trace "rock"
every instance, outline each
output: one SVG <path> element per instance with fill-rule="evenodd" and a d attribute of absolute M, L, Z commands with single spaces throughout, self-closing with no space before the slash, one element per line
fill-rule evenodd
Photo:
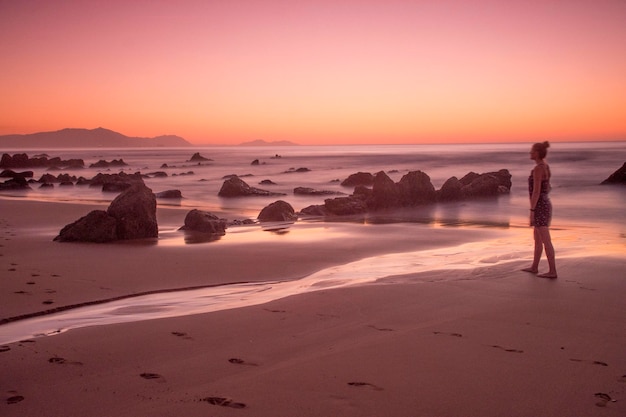
<path fill-rule="evenodd" d="M 202 156 L 201 156 L 199 152 L 195 152 L 197 153 L 194 153 L 188 162 L 202 162 L 211 161 L 211 159 L 206 158 Z"/>
<path fill-rule="evenodd" d="M 103 168 L 116 167 L 127 166 L 127 164 L 122 160 L 124 159 L 115 160 L 115 159 L 109 162 L 105 160 L 99 160 L 98 162 L 94 163 L 89 166 L 91 168 Z"/>
<path fill-rule="evenodd" d="M 401 204 L 401 197 L 399 188 L 394 182 L 383 170 L 375 174 L 371 197 L 367 201 L 367 206 L 371 209 L 376 210 L 399 207 Z"/>
<path fill-rule="evenodd" d="M 431 182 L 430 177 L 422 171 L 412 171 L 402 177 L 398 185 L 401 203 L 404 206 L 413 206 L 435 202 L 436 198 L 436 194 L 435 189 Z"/>
<path fill-rule="evenodd" d="M 158 198 L 169 199 L 183 199 L 182 194 L 180 190 L 167 190 L 162 192 L 156 193 L 156 197 Z"/>
<path fill-rule="evenodd" d="M 449 201 L 454 201 L 462 199 L 462 189 L 463 185 L 457 177 L 451 177 L 443 184 L 441 188 L 437 193 L 437 199 L 442 202 Z"/>
<path fill-rule="evenodd" d="M 273 196 L 286 195 L 281 193 L 274 193 L 269 191 L 256 188 L 250 186 L 238 177 L 236 176 L 232 176 L 224 182 L 218 194 L 219 196 L 224 197 L 231 197 L 254 196 Z"/>
<path fill-rule="evenodd" d="M 163 178 L 168 177 L 168 174 L 166 172 L 160 171 L 156 171 L 158 172 L 152 172 L 147 174 L 146 173 L 147 177 L 156 178 Z"/>
<path fill-rule="evenodd" d="M 156 216 L 156 198 L 151 189 L 146 186 L 142 183 L 133 185 L 114 199 L 106 212 L 117 220 L 116 229 L 118 239 L 126 240 L 128 239 L 151 238 L 158 237 L 158 226 Z"/>
<path fill-rule="evenodd" d="M 262 209 L 258 216 L 258 220 L 262 222 L 281 221 L 293 221 L 297 220 L 297 216 L 292 206 L 288 203 L 282 200 L 278 200 Z"/>
<path fill-rule="evenodd" d="M 335 215 L 351 215 L 364 213 L 368 211 L 368 207 L 364 200 L 357 197 L 351 196 L 345 197 L 339 197 L 331 199 L 326 199 L 324 206 L 328 213 Z"/>
<path fill-rule="evenodd" d="M 220 219 L 216 216 L 208 212 L 196 209 L 192 209 L 185 217 L 184 226 L 180 229 L 184 230 L 221 235 L 225 235 L 226 225 L 226 220 Z"/>
<path fill-rule="evenodd" d="M 122 172 L 115 174 L 99 173 L 89 181 L 90 187 L 102 187 L 102 191 L 109 191 L 120 192 L 130 188 L 131 185 L 138 184 L 144 184 L 143 179 L 140 173 L 128 174 Z"/>
<path fill-rule="evenodd" d="M 251 165 L 255 166 L 253 165 L 259 165 L 260 163 L 258 159 L 256 159 L 252 161 L 251 164 Z"/>
<path fill-rule="evenodd" d="M 301 173 L 308 172 L 312 171 L 310 169 L 305 167 L 300 167 L 302 168 L 296 168 L 298 169 L 291 168 L 287 171 L 283 172 L 286 173 Z"/>
<path fill-rule="evenodd" d="M 312 205 L 304 208 L 299 212 L 303 215 L 319 217 L 320 216 L 324 217 L 330 214 L 325 205 Z"/>
<path fill-rule="evenodd" d="M 352 174 L 341 183 L 342 186 L 350 187 L 354 187 L 359 185 L 368 186 L 373 185 L 374 181 L 374 177 L 371 173 L 361 172 L 357 172 L 359 173 Z"/>
<path fill-rule="evenodd" d="M 266 179 L 259 182 L 260 185 L 275 185 L 277 184 L 272 181 L 268 179 Z"/>
<path fill-rule="evenodd" d="M 50 183 L 42 183 L 39 188 L 41 189 L 42 188 L 54 188 L 54 184 Z"/>
<path fill-rule="evenodd" d="M 605 180 L 600 183 L 604 185 L 609 184 L 626 184 L 626 161 L 622 166 L 622 167 L 617 170 L 606 179 Z"/>
<path fill-rule="evenodd" d="M 306 187 L 296 187 L 293 191 L 294 194 L 299 195 L 337 195 L 344 194 L 339 192 L 334 191 L 322 190 L 317 190 L 312 188 Z"/>
<path fill-rule="evenodd" d="M 14 171 L 9 169 L 10 170 L 4 170 L 0 173 L 0 177 L 5 178 L 24 178 L 22 179 L 28 178 L 32 178 L 34 174 L 33 171 L 29 171 L 17 172 Z"/>
<path fill-rule="evenodd" d="M 58 236 L 54 238 L 54 241 L 65 242 L 87 242 L 102 243 L 114 241 L 118 238 L 116 229 L 117 221 L 114 217 L 110 216 L 106 211 L 100 210 L 95 210 L 73 223 L 66 225 L 60 232 Z"/>
<path fill-rule="evenodd" d="M 26 190 L 31 189 L 30 184 L 29 186 L 27 179 L 18 177 L 17 178 L 13 178 L 6 181 L 0 184 L 0 191 L 5 190 Z"/>
<path fill-rule="evenodd" d="M 49 159 L 47 155 L 41 155 L 31 158 L 25 153 L 10 155 L 5 153 L 0 160 L 0 168 L 12 168 L 31 167 L 35 168 L 50 167 L 56 167 L 60 168 L 62 167 L 75 169 L 75 168 L 84 168 L 84 161 L 81 159 L 62 160 L 61 158 L 57 157 Z"/>
<path fill-rule="evenodd" d="M 501 171 L 487 173 L 476 176 L 472 176 L 473 179 L 467 184 L 462 187 L 461 193 L 464 198 L 473 198 L 490 197 L 509 192 L 511 185 L 511 176 L 507 170 L 499 170 Z M 459 181 L 463 184 L 463 178 Z"/>

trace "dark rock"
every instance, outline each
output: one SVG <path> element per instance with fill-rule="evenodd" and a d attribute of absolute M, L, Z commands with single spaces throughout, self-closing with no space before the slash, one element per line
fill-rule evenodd
<path fill-rule="evenodd" d="M 60 232 L 58 236 L 54 238 L 54 241 L 65 242 L 87 242 L 102 243 L 114 241 L 118 238 L 116 229 L 117 221 L 114 217 L 110 216 L 106 211 L 100 210 L 95 210 L 73 223 L 66 225 Z"/>
<path fill-rule="evenodd" d="M 87 179 L 81 176 L 76 181 L 76 185 L 88 185 L 92 182 L 91 181 L 90 179 Z"/>
<path fill-rule="evenodd" d="M 185 216 L 184 226 L 180 229 L 190 231 L 194 231 L 213 234 L 224 235 L 226 227 L 226 220 L 218 218 L 218 217 L 208 212 L 195 209 L 193 209 Z"/>
<path fill-rule="evenodd" d="M 5 190 L 26 190 L 31 189 L 30 184 L 29 186 L 27 179 L 18 177 L 17 178 L 13 178 L 6 181 L 0 184 L 0 191 Z"/>
<path fill-rule="evenodd" d="M 123 182 L 109 182 L 111 183 L 106 183 L 102 185 L 102 191 L 105 192 L 113 192 L 118 193 L 124 191 L 128 189 L 132 186 L 132 184 Z"/>
<path fill-rule="evenodd" d="M 359 173 L 352 174 L 341 183 L 342 186 L 350 187 L 354 187 L 360 185 L 365 186 L 369 186 L 373 185 L 374 181 L 374 177 L 371 173 L 361 172 L 357 172 Z"/>
<path fill-rule="evenodd" d="M 199 152 L 195 152 L 197 153 L 194 153 L 188 162 L 202 162 L 211 161 L 211 159 L 206 158 L 202 156 L 201 156 Z"/>
<path fill-rule="evenodd" d="M 162 171 L 158 171 L 156 172 L 149 173 L 148 172 L 147 177 L 158 178 L 163 178 L 168 177 L 168 173 Z"/>
<path fill-rule="evenodd" d="M 437 197 L 439 201 L 454 201 L 462 199 L 462 189 L 463 185 L 457 177 L 451 177 L 443 184 L 441 188 L 437 193 Z"/>
<path fill-rule="evenodd" d="M 476 176 L 467 184 L 462 187 L 461 193 L 464 198 L 470 198 L 493 197 L 510 191 L 511 183 L 511 176 L 508 170 L 499 170 L 501 171 L 487 173 Z M 459 181 L 463 184 L 463 179 Z"/>
<path fill-rule="evenodd" d="M 294 194 L 299 195 L 311 195 L 315 196 L 322 195 L 337 195 L 344 194 L 339 192 L 334 191 L 322 190 L 317 190 L 312 188 L 306 187 L 296 187 L 293 191 Z"/>
<path fill-rule="evenodd" d="M 300 167 L 302 168 L 296 168 L 298 169 L 291 168 L 287 171 L 284 172 L 286 173 L 303 173 L 312 171 L 310 169 L 305 167 Z"/>
<path fill-rule="evenodd" d="M 169 199 L 180 199 L 182 198 L 182 194 L 180 190 L 165 190 L 167 191 L 160 192 L 156 194 L 157 199 L 158 198 Z"/>
<path fill-rule="evenodd" d="M 100 160 L 97 162 L 90 165 L 90 168 L 103 168 L 116 167 L 127 166 L 127 164 L 122 160 L 124 159 L 115 160 L 115 159 L 109 162 L 105 160 Z"/>
<path fill-rule="evenodd" d="M 17 172 L 14 171 L 9 169 L 10 170 L 4 170 L 0 173 L 0 177 L 5 178 L 21 178 L 23 179 L 28 178 L 32 178 L 34 174 L 33 171 L 29 171 Z"/>
<path fill-rule="evenodd" d="M 353 195 L 353 196 L 358 197 L 366 201 L 372 197 L 372 189 L 367 187 L 363 185 L 357 185 L 354 190 Z"/>
<path fill-rule="evenodd" d="M 463 187 L 464 186 L 469 185 L 471 182 L 480 176 L 481 175 L 474 172 L 470 172 L 467 174 L 459 180 Z"/>
<path fill-rule="evenodd" d="M 136 184 L 144 184 L 143 179 L 140 173 L 128 174 L 122 172 L 115 174 L 99 173 L 88 182 L 91 187 L 102 187 L 102 191 L 113 191 L 118 192 L 130 188 L 131 185 Z"/>
<path fill-rule="evenodd" d="M 260 185 L 275 185 L 277 184 L 272 181 L 268 179 L 266 179 L 259 182 Z"/>
<path fill-rule="evenodd" d="M 57 157 L 49 159 L 47 155 L 42 155 L 31 158 L 25 153 L 10 155 L 5 153 L 0 160 L 0 168 L 19 168 L 26 167 L 41 168 L 50 167 L 83 168 L 85 162 L 81 159 L 62 160 Z"/>
<path fill-rule="evenodd" d="M 163 169 L 169 168 L 168 164 L 167 163 L 163 163 L 160 168 Z"/>
<path fill-rule="evenodd" d="M 106 212 L 117 220 L 116 229 L 118 239 L 124 240 L 128 239 L 151 238 L 158 237 L 158 226 L 156 216 L 156 198 L 151 189 L 142 183 L 133 185 L 114 199 Z"/>
<path fill-rule="evenodd" d="M 604 185 L 609 184 L 626 184 L 626 161 L 622 166 L 622 167 L 617 170 L 606 179 L 605 180 L 600 183 Z"/>
<path fill-rule="evenodd" d="M 330 214 L 325 205 L 312 205 L 304 208 L 299 212 L 303 215 L 319 217 L 320 216 L 324 217 Z"/>
<path fill-rule="evenodd" d="M 258 159 L 256 159 L 252 161 L 251 164 L 251 165 L 255 166 L 253 165 L 259 165 L 260 163 Z"/>
<path fill-rule="evenodd" d="M 262 222 L 281 221 L 293 221 L 297 220 L 297 216 L 292 206 L 288 203 L 282 200 L 278 200 L 262 209 L 258 216 L 258 220 Z"/>
<path fill-rule="evenodd" d="M 219 196 L 224 197 L 231 197 L 254 196 L 271 196 L 286 195 L 281 193 L 274 193 L 269 191 L 256 188 L 250 186 L 238 177 L 237 176 L 233 176 L 224 182 L 218 194 Z"/>
<path fill-rule="evenodd" d="M 412 171 L 402 177 L 398 185 L 400 196 L 401 204 L 405 206 L 412 206 L 431 203 L 435 202 L 436 198 L 435 189 L 431 182 L 430 177 L 422 171 Z"/>
<path fill-rule="evenodd" d="M 75 184 L 71 181 L 61 181 L 59 185 L 65 187 L 75 186 L 73 185 Z"/>
<path fill-rule="evenodd" d="M 398 207 L 401 205 L 401 196 L 399 188 L 394 182 L 383 170 L 375 174 L 371 198 L 367 201 L 367 205 L 370 209 L 377 210 Z"/>
<path fill-rule="evenodd" d="M 351 196 L 346 197 L 339 197 L 331 199 L 326 199 L 324 204 L 325 208 L 330 214 L 337 215 L 351 215 L 364 213 L 368 211 L 368 207 L 364 200 L 357 197 Z"/>
<path fill-rule="evenodd" d="M 54 188 L 54 184 L 50 183 L 42 183 L 39 188 L 41 189 L 42 188 Z"/>
<path fill-rule="evenodd" d="M 38 181 L 38 182 L 43 183 L 58 183 L 59 181 L 57 177 L 51 174 L 47 173 L 45 174 L 43 174 Z"/>

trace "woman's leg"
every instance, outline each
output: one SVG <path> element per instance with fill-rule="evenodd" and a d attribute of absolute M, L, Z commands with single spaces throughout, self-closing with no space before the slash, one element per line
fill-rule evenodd
<path fill-rule="evenodd" d="M 542 243 L 545 248 L 546 256 L 548 261 L 549 267 L 549 273 L 541 274 L 540 276 L 548 278 L 557 278 L 557 274 L 555 256 L 555 251 L 552 243 L 551 238 L 550 232 L 548 227 L 539 227 L 535 229 L 537 230 Z"/>

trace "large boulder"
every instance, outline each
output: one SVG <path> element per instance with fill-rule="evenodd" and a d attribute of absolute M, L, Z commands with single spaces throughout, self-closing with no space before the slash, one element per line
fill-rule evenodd
<path fill-rule="evenodd" d="M 436 192 L 429 176 L 425 173 L 421 171 L 412 171 L 402 177 L 398 185 L 402 205 L 407 206 L 411 206 L 432 203 L 436 200 Z"/>
<path fill-rule="evenodd" d="M 343 181 L 341 183 L 342 186 L 351 187 L 355 187 L 359 185 L 368 186 L 373 185 L 374 181 L 374 177 L 371 173 L 363 172 L 357 172 L 359 173 L 352 174 L 347 178 Z"/>
<path fill-rule="evenodd" d="M 208 212 L 196 209 L 189 211 L 185 217 L 184 226 L 180 229 L 190 231 L 194 231 L 219 235 L 224 235 L 227 227 L 226 220 L 220 218 Z"/>
<path fill-rule="evenodd" d="M 276 193 L 252 187 L 242 180 L 237 176 L 233 176 L 225 180 L 218 194 L 221 197 L 232 197 L 255 196 L 273 196 L 286 195 L 282 193 Z"/>
<path fill-rule="evenodd" d="M 73 223 L 66 225 L 60 232 L 58 236 L 54 238 L 54 241 L 67 242 L 85 242 L 104 243 L 117 240 L 117 233 L 116 228 L 117 222 L 115 218 L 109 215 L 106 211 L 100 210 L 94 210 Z"/>
<path fill-rule="evenodd" d="M 158 226 L 156 216 L 156 198 L 151 189 L 146 186 L 142 183 L 133 185 L 115 198 L 110 205 L 107 211 L 108 214 L 116 219 L 117 238 L 123 240 L 129 239 L 150 238 L 158 237 Z"/>
<path fill-rule="evenodd" d="M 622 166 L 622 167 L 617 170 L 601 183 L 602 184 L 604 185 L 609 184 L 626 184 L 626 161 Z"/>
<path fill-rule="evenodd" d="M 399 207 L 401 202 L 401 195 L 398 187 L 394 182 L 383 170 L 375 174 L 371 197 L 367 202 L 368 208 L 375 210 Z"/>
<path fill-rule="evenodd" d="M 504 169 L 497 172 L 491 172 L 479 175 L 475 177 L 468 183 L 462 187 L 461 193 L 464 198 L 476 198 L 496 196 L 500 194 L 504 194 L 510 192 L 511 182 L 511 174 L 506 170 Z M 463 183 L 463 178 L 460 182 Z"/>
<path fill-rule="evenodd" d="M 297 220 L 297 216 L 292 206 L 288 203 L 282 200 L 278 200 L 262 209 L 258 216 L 258 220 L 262 222 L 269 222 L 276 221 L 280 222 L 285 221 L 293 221 Z"/>

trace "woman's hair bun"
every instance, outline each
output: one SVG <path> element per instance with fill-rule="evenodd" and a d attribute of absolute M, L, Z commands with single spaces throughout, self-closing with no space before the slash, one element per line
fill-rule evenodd
<path fill-rule="evenodd" d="M 545 148 L 549 148 L 550 145 L 548 141 L 544 141 L 543 144 Z"/>

